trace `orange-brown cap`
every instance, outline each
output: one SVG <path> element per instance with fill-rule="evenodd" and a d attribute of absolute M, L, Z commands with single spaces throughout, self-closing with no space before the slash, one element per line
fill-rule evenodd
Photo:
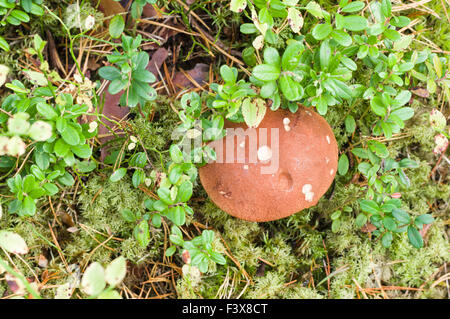
<path fill-rule="evenodd" d="M 247 129 L 246 123 L 226 123 L 227 128 L 242 128 L 246 136 L 241 137 L 227 133 L 228 138 L 209 144 L 215 147 L 218 160 L 199 169 L 201 183 L 214 203 L 223 210 L 233 216 L 250 221 L 264 222 L 283 218 L 316 204 L 330 186 L 336 174 L 338 158 L 338 146 L 332 130 L 324 118 L 306 107 L 300 107 L 295 114 L 285 110 L 267 111 L 265 117 L 256 129 Z M 223 159 L 220 164 L 220 149 L 223 150 Z M 266 131 L 267 138 L 263 138 Z M 256 139 L 258 143 L 251 143 Z"/>

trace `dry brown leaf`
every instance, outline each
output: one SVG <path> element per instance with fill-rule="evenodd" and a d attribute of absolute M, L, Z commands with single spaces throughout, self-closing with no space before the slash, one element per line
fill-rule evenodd
<path fill-rule="evenodd" d="M 207 81 L 209 72 L 209 66 L 203 63 L 197 63 L 194 68 L 186 72 L 197 84 L 202 85 Z M 182 72 L 180 71 L 174 74 L 173 83 L 175 87 L 180 90 L 188 88 L 192 88 L 196 85 Z"/>

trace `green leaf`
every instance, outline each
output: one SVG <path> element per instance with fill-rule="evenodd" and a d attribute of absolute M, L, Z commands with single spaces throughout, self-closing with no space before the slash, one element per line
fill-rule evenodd
<path fill-rule="evenodd" d="M 168 257 L 172 256 L 176 251 L 176 247 L 175 246 L 171 246 L 166 250 L 165 255 Z"/>
<path fill-rule="evenodd" d="M 181 206 L 177 206 L 173 207 L 170 207 L 167 214 L 167 218 L 172 221 L 175 225 L 180 226 L 184 225 L 185 221 L 185 212 L 183 207 Z"/>
<path fill-rule="evenodd" d="M 264 60 L 267 64 L 275 66 L 278 68 L 280 67 L 280 62 L 281 60 L 278 52 L 275 48 L 269 47 L 264 50 Z"/>
<path fill-rule="evenodd" d="M 365 45 L 361 45 L 363 46 L 360 46 L 358 51 L 357 53 L 357 57 L 360 59 L 364 59 L 367 55 L 369 51 L 369 46 Z"/>
<path fill-rule="evenodd" d="M 111 19 L 109 27 L 109 34 L 110 34 L 112 38 L 119 38 L 121 35 L 124 29 L 125 23 L 123 18 L 122 15 L 116 15 Z"/>
<path fill-rule="evenodd" d="M 332 28 L 330 24 L 326 23 L 322 24 L 319 24 L 314 27 L 312 31 L 312 36 L 317 40 L 322 40 L 328 37 L 328 35 L 332 32 Z"/>
<path fill-rule="evenodd" d="M 7 251 L 7 252 L 15 254 L 27 254 L 29 250 L 27 245 L 26 243 L 21 236 L 13 232 L 8 231 L 4 230 L 0 230 L 0 247 L 1 247 Z"/>
<path fill-rule="evenodd" d="M 313 1 L 311 1 L 306 5 L 305 9 L 311 14 L 317 18 L 323 18 L 324 16 L 322 10 L 320 6 L 317 2 Z"/>
<path fill-rule="evenodd" d="M 8 52 L 10 49 L 10 47 L 8 43 L 4 38 L 0 36 L 0 48 L 3 49 L 3 50 Z"/>
<path fill-rule="evenodd" d="M 404 107 L 391 112 L 391 116 L 392 115 L 399 117 L 401 120 L 405 121 L 413 117 L 414 115 L 414 109 L 413 109 L 409 107 Z"/>
<path fill-rule="evenodd" d="M 52 106 L 43 102 L 41 102 L 36 105 L 37 112 L 49 120 L 55 119 L 59 116 L 58 115 Z"/>
<path fill-rule="evenodd" d="M 361 200 L 360 203 L 360 207 L 362 211 L 372 214 L 377 214 L 380 210 L 380 208 L 376 202 L 372 200 Z"/>
<path fill-rule="evenodd" d="M 333 220 L 331 229 L 333 233 L 337 233 L 338 232 L 341 225 L 341 222 L 338 218 L 337 220 Z"/>
<path fill-rule="evenodd" d="M 141 220 L 134 230 L 134 236 L 138 242 L 138 244 L 142 247 L 147 247 L 150 242 L 150 238 L 149 227 L 148 222 L 145 220 Z"/>
<path fill-rule="evenodd" d="M 260 94 L 261 97 L 266 99 L 268 98 L 272 98 L 275 93 L 277 89 L 277 85 L 276 81 L 270 81 L 272 82 L 267 82 L 261 87 Z"/>
<path fill-rule="evenodd" d="M 393 41 L 399 41 L 401 39 L 401 35 L 398 31 L 391 29 L 386 29 L 383 33 L 384 36 L 389 39 Z"/>
<path fill-rule="evenodd" d="M 100 68 L 98 72 L 101 77 L 107 80 L 112 81 L 116 80 L 121 78 L 121 73 L 116 67 L 110 66 L 104 66 Z"/>
<path fill-rule="evenodd" d="M 135 80 L 146 83 L 152 83 L 156 81 L 156 77 L 153 74 L 153 73 L 145 69 L 137 69 L 132 72 L 132 79 Z"/>
<path fill-rule="evenodd" d="M 112 174 L 111 174 L 110 178 L 109 178 L 111 182 L 116 182 L 123 178 L 125 175 L 127 171 L 126 168 L 119 168 Z"/>
<path fill-rule="evenodd" d="M 334 212 L 330 217 L 332 220 L 336 220 L 341 216 L 342 212 L 341 210 L 338 210 Z"/>
<path fill-rule="evenodd" d="M 419 164 L 415 161 L 408 158 L 403 158 L 399 163 L 399 167 L 411 168 L 415 168 L 419 167 Z"/>
<path fill-rule="evenodd" d="M 381 97 L 377 95 L 370 101 L 370 105 L 372 110 L 375 114 L 380 116 L 383 117 L 386 115 L 387 111 L 385 106 Z"/>
<path fill-rule="evenodd" d="M 165 204 L 170 205 L 171 205 L 175 202 L 171 199 L 170 194 L 170 189 L 165 187 L 160 187 L 157 192 L 158 195 L 162 202 L 163 201 Z"/>
<path fill-rule="evenodd" d="M 389 155 L 389 153 L 386 146 L 383 144 L 379 142 L 374 140 L 370 140 L 368 143 L 368 145 L 369 149 L 375 153 L 378 156 L 382 158 L 387 158 Z"/>
<path fill-rule="evenodd" d="M 355 15 L 351 15 L 349 16 L 345 16 L 343 22 L 344 24 L 344 28 L 349 30 L 352 31 L 362 31 L 368 28 L 368 23 L 367 19 L 361 16 Z"/>
<path fill-rule="evenodd" d="M 115 290 L 110 290 L 112 291 L 105 290 L 97 296 L 97 299 L 110 299 L 108 300 L 115 299 L 122 299 L 122 298 L 119 293 Z"/>
<path fill-rule="evenodd" d="M 416 248 L 418 248 L 418 249 L 423 247 L 423 241 L 422 237 L 417 229 L 411 225 L 409 227 L 408 225 L 407 232 L 408 238 L 411 244 Z"/>
<path fill-rule="evenodd" d="M 341 11 L 347 13 L 354 12 L 362 10 L 365 6 L 364 2 L 360 1 L 354 1 L 343 7 Z"/>
<path fill-rule="evenodd" d="M 409 224 L 411 220 L 411 219 L 408 213 L 407 213 L 403 210 L 398 208 L 394 208 L 392 212 L 393 217 L 401 224 L 399 225 L 405 224 Z"/>
<path fill-rule="evenodd" d="M 10 12 L 10 16 L 11 16 L 18 20 L 22 22 L 29 22 L 30 20 L 30 18 L 28 14 L 20 10 L 15 9 Z"/>
<path fill-rule="evenodd" d="M 289 7 L 288 10 L 288 15 L 287 17 L 291 28 L 294 33 L 300 33 L 300 31 L 303 25 L 304 21 L 304 20 L 299 10 L 298 10 L 293 7 Z"/>
<path fill-rule="evenodd" d="M 414 35 L 403 35 L 400 40 L 395 41 L 394 46 L 394 50 L 397 51 L 401 51 L 407 49 L 411 43 L 414 37 Z"/>
<path fill-rule="evenodd" d="M 125 221 L 129 222 L 133 222 L 136 221 L 136 217 L 134 213 L 130 210 L 128 209 L 124 209 L 121 211 L 121 215 Z"/>
<path fill-rule="evenodd" d="M 287 75 L 282 75 L 279 81 L 279 84 L 281 91 L 286 99 L 289 101 L 293 101 L 297 100 L 302 97 L 299 95 L 298 84 L 294 81 L 292 77 Z"/>
<path fill-rule="evenodd" d="M 352 71 L 356 71 L 357 70 L 357 66 L 355 62 L 351 59 L 347 57 L 343 56 L 341 59 L 341 63 L 346 67 Z"/>
<path fill-rule="evenodd" d="M 394 219 L 390 217 L 387 217 L 383 218 L 383 224 L 386 229 L 390 231 L 395 231 L 397 229 L 397 225 Z"/>
<path fill-rule="evenodd" d="M 331 33 L 331 37 L 337 42 L 341 45 L 346 47 L 352 44 L 352 39 L 350 35 L 349 34 L 342 30 L 333 30 Z"/>
<path fill-rule="evenodd" d="M 391 16 L 391 9 L 392 5 L 391 4 L 391 0 L 382 0 L 381 7 L 382 12 L 385 17 L 388 18 Z"/>
<path fill-rule="evenodd" d="M 176 184 L 180 178 L 183 173 L 183 171 L 182 166 L 178 164 L 179 165 L 174 165 L 171 169 L 168 176 L 169 179 L 172 184 Z"/>
<path fill-rule="evenodd" d="M 61 133 L 60 132 L 61 136 L 66 143 L 73 146 L 78 145 L 80 142 L 80 137 L 77 130 L 73 127 L 71 125 L 67 125 L 66 129 L 62 132 Z"/>
<path fill-rule="evenodd" d="M 120 256 L 112 261 L 107 267 L 105 271 L 105 279 L 108 284 L 112 286 L 116 286 L 125 278 L 126 272 L 126 260 L 124 257 Z"/>
<path fill-rule="evenodd" d="M 172 161 L 176 163 L 182 163 L 183 161 L 183 155 L 178 145 L 172 144 L 169 150 Z"/>
<path fill-rule="evenodd" d="M 223 265 L 227 264 L 226 263 L 226 259 L 220 253 L 216 252 L 211 252 L 210 256 L 212 260 L 218 264 Z"/>
<path fill-rule="evenodd" d="M 227 83 L 234 84 L 236 81 L 237 76 L 236 75 L 234 71 L 233 73 L 233 68 L 230 67 L 226 65 L 222 65 L 220 69 L 220 74 L 223 80 Z"/>
<path fill-rule="evenodd" d="M 356 127 L 356 123 L 354 117 L 352 115 L 348 115 L 345 119 L 345 123 L 346 131 L 349 133 L 353 133 L 355 131 Z"/>
<path fill-rule="evenodd" d="M 59 157 L 63 157 L 67 155 L 67 154 L 70 150 L 70 146 L 66 143 L 65 143 L 63 139 L 58 139 L 55 144 L 54 146 L 54 150 L 55 154 Z"/>
<path fill-rule="evenodd" d="M 177 195 L 176 202 L 186 202 L 191 198 L 193 190 L 193 184 L 189 181 L 185 181 L 179 186 Z"/>
<path fill-rule="evenodd" d="M 394 100 L 396 104 L 396 106 L 402 106 L 409 102 L 411 98 L 412 95 L 410 91 L 404 90 L 402 90 L 395 98 Z"/>
<path fill-rule="evenodd" d="M 390 232 L 388 232 L 384 234 L 381 241 L 383 246 L 387 248 L 391 246 L 393 238 L 392 233 Z"/>
<path fill-rule="evenodd" d="M 86 159 L 90 157 L 92 153 L 92 151 L 88 143 L 85 144 L 72 146 L 71 149 L 72 152 L 79 157 L 82 158 Z"/>
<path fill-rule="evenodd" d="M 320 47 L 319 53 L 319 57 L 321 69 L 323 71 L 327 70 L 331 59 L 331 49 L 330 45 L 329 40 L 324 40 L 326 41 L 323 41 Z"/>
<path fill-rule="evenodd" d="M 253 34 L 258 32 L 258 30 L 254 24 L 252 23 L 245 23 L 240 25 L 240 32 L 244 34 Z"/>
<path fill-rule="evenodd" d="M 297 41 L 293 41 L 295 42 L 290 43 L 285 50 L 282 56 L 282 66 L 283 70 L 287 71 L 291 71 L 295 69 L 298 65 L 300 61 L 301 55 L 304 50 L 304 47 L 302 43 Z"/>
<path fill-rule="evenodd" d="M 43 73 L 35 71 L 27 70 L 23 70 L 24 73 L 28 76 L 32 83 L 37 85 L 40 86 L 47 86 L 48 82 L 47 79 Z"/>
<path fill-rule="evenodd" d="M 423 214 L 417 217 L 416 217 L 415 221 L 420 223 L 423 224 L 431 224 L 436 220 L 429 214 Z"/>
<path fill-rule="evenodd" d="M 338 171 L 340 175 L 344 175 L 348 172 L 349 166 L 349 162 L 348 158 L 346 154 L 342 154 L 339 159 L 338 164 Z"/>
<path fill-rule="evenodd" d="M 259 80 L 264 81 L 272 81 L 277 80 L 280 74 L 280 68 L 276 66 L 267 64 L 263 64 L 256 66 L 253 70 L 253 76 Z"/>
<path fill-rule="evenodd" d="M 114 80 L 113 80 L 108 87 L 108 90 L 110 94 L 114 95 L 126 88 L 128 82 L 119 78 Z M 136 103 L 132 106 L 131 103 L 129 103 L 132 108 L 133 107 L 137 104 Z M 131 100 L 131 98 L 133 97 L 129 96 L 129 100 Z"/>
<path fill-rule="evenodd" d="M 355 221 L 355 225 L 360 228 L 366 224 L 367 222 L 367 216 L 361 213 L 357 216 L 357 217 Z"/>
<path fill-rule="evenodd" d="M 55 195 L 58 191 L 58 187 L 54 184 L 50 183 L 45 183 L 43 186 L 43 187 L 47 193 L 47 195 L 51 196 Z"/>
<path fill-rule="evenodd" d="M 368 159 L 369 157 L 369 156 L 366 149 L 360 148 L 353 148 L 352 151 L 353 154 L 358 157 L 364 159 Z"/>
<path fill-rule="evenodd" d="M 104 269 L 97 261 L 88 266 L 82 278 L 81 283 L 81 287 L 82 291 L 91 296 L 94 296 L 99 294 L 103 291 L 106 286 Z"/>

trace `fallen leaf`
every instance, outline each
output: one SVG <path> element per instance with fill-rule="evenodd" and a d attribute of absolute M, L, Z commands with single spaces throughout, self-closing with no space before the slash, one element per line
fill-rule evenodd
<path fill-rule="evenodd" d="M 361 229 L 362 232 L 366 233 L 370 233 L 376 230 L 378 228 L 369 222 L 367 222 Z"/>
<path fill-rule="evenodd" d="M 69 227 L 73 227 L 75 224 L 72 218 L 68 213 L 64 212 L 59 212 L 58 215 L 61 219 L 64 224 Z"/>
<path fill-rule="evenodd" d="M 430 95 L 429 91 L 425 88 L 418 87 L 410 90 L 412 93 L 416 95 L 424 98 L 428 98 Z"/>
<path fill-rule="evenodd" d="M 8 273 L 5 275 L 5 279 L 7 284 L 11 291 L 15 294 L 21 295 L 25 294 L 25 287 L 23 283 L 16 277 Z"/>
<path fill-rule="evenodd" d="M 41 254 L 40 256 L 39 254 L 38 261 L 38 266 L 42 268 L 46 268 L 48 265 L 48 260 L 45 256 Z"/>
<path fill-rule="evenodd" d="M 99 10 L 104 13 L 105 17 L 111 17 L 111 18 L 116 15 L 125 12 L 125 10 L 122 5 L 118 2 L 113 0 L 100 0 L 99 5 Z"/>
<path fill-rule="evenodd" d="M 159 79 L 159 73 L 158 71 L 161 67 L 167 58 L 168 56 L 168 51 L 164 48 L 160 48 L 154 52 L 152 56 L 146 69 L 154 74 L 157 79 Z"/>
<path fill-rule="evenodd" d="M 209 70 L 209 66 L 203 63 L 197 63 L 194 68 L 186 72 L 197 84 L 202 85 L 208 78 Z M 183 72 L 179 71 L 180 72 L 176 72 L 172 81 L 175 87 L 179 91 L 188 88 L 192 88 L 196 86 Z"/>

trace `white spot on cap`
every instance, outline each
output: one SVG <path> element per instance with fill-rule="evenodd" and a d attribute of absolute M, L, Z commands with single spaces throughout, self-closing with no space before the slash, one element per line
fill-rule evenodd
<path fill-rule="evenodd" d="M 305 200 L 309 202 L 311 202 L 312 201 L 314 196 L 314 192 L 310 191 L 312 190 L 312 185 L 310 184 L 305 184 L 302 188 L 302 193 L 305 194 Z"/>
<path fill-rule="evenodd" d="M 312 116 L 312 113 L 310 111 L 306 110 L 305 112 L 310 116 Z"/>
<path fill-rule="evenodd" d="M 330 138 L 327 134 L 326 139 L 329 145 L 331 142 Z"/>
<path fill-rule="evenodd" d="M 286 118 L 283 119 L 283 124 L 285 125 L 289 125 L 290 123 L 290 119 L 286 117 Z"/>
<path fill-rule="evenodd" d="M 290 129 L 291 129 L 289 125 L 284 125 L 285 132 L 286 131 L 290 131 Z"/>
<path fill-rule="evenodd" d="M 302 188 L 302 193 L 306 194 L 307 193 L 311 191 L 312 189 L 312 185 L 310 184 L 305 184 Z"/>
<path fill-rule="evenodd" d="M 245 165 L 242 167 L 246 170 L 248 170 L 248 165 Z"/>
<path fill-rule="evenodd" d="M 330 175 L 333 175 L 334 171 L 332 168 L 330 171 Z"/>
<path fill-rule="evenodd" d="M 307 192 L 309 193 L 305 194 L 305 200 L 309 202 L 311 202 L 313 200 L 314 194 L 313 192 Z"/>
<path fill-rule="evenodd" d="M 269 146 L 264 145 L 259 148 L 257 152 L 258 159 L 261 161 L 267 161 L 271 159 L 272 157 L 272 152 Z"/>
<path fill-rule="evenodd" d="M 238 145 L 242 148 L 244 148 L 245 144 L 245 141 L 243 141 Z"/>

